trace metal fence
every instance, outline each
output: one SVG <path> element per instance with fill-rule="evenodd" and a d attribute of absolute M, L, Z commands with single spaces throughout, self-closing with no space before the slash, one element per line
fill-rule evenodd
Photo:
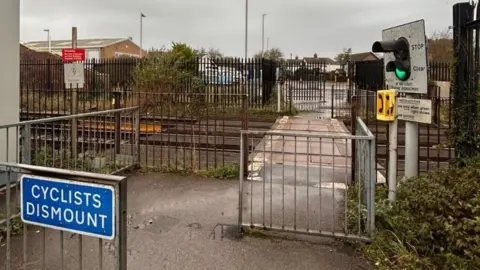
<path fill-rule="evenodd" d="M 1 261 L 0 269 L 10 270 L 17 269 L 119 269 L 127 269 L 127 184 L 126 177 L 92 173 L 14 163 L 0 162 L 0 171 L 4 172 L 7 180 L 6 186 L 0 194 L 1 217 L 0 222 L 0 251 Z M 73 179 L 78 182 L 103 184 L 113 188 L 115 196 L 115 240 L 106 240 L 99 238 L 88 237 L 73 233 L 50 229 L 22 223 L 18 213 L 20 204 L 19 175 L 27 174 L 60 179 Z"/>
<path fill-rule="evenodd" d="M 50 269 L 76 266 L 80 269 L 94 269 L 111 268 L 119 258 L 118 252 L 125 252 L 125 243 L 119 244 L 122 237 L 126 239 L 126 228 L 119 228 L 116 242 L 88 238 L 71 234 L 23 224 L 19 219 L 20 201 L 19 174 L 28 173 L 57 178 L 65 177 L 87 182 L 102 182 L 113 186 L 116 191 L 119 209 L 116 217 L 123 218 L 126 212 L 126 183 L 123 177 L 108 176 L 104 174 L 116 174 L 139 164 L 140 121 L 138 107 L 126 108 L 33 120 L 0 126 L 0 139 L 4 142 L 0 147 L 3 161 L 0 165 L 0 254 L 5 254 L 5 269 Z M 113 251 L 115 256 L 104 255 L 103 250 Z M 118 226 L 125 226 L 119 220 Z M 83 246 L 87 246 L 92 249 L 88 251 Z"/>
<path fill-rule="evenodd" d="M 432 124 L 418 124 L 419 140 L 418 158 L 419 162 L 419 173 L 437 169 L 446 164 L 455 156 L 455 151 L 450 142 L 450 130 L 453 124 L 453 114 L 451 110 L 452 97 L 444 98 L 440 97 L 439 88 L 437 87 L 432 91 L 430 96 L 426 95 L 422 95 L 422 99 L 430 99 L 432 102 Z M 376 169 L 381 172 L 388 179 L 388 174 L 387 176 L 389 155 L 388 154 L 389 128 L 388 123 L 376 120 L 376 91 L 357 89 L 354 93 L 354 102 L 352 102 L 352 118 L 357 116 L 361 118 L 375 136 L 376 138 Z M 405 149 L 405 122 L 400 120 L 398 130 L 398 146 L 397 157 L 398 163 L 397 168 L 399 176 L 403 176 L 404 171 Z M 343 121 L 352 132 L 356 129 L 354 123 L 349 119 Z"/>
<path fill-rule="evenodd" d="M 242 59 L 238 58 L 195 58 L 187 61 L 179 61 L 174 68 L 170 63 L 163 63 L 153 56 L 142 59 L 125 58 L 115 59 L 88 59 L 83 62 L 85 70 L 85 84 L 81 91 L 87 93 L 122 91 L 132 91 L 136 89 L 139 81 L 143 81 L 147 75 L 140 73 L 139 69 L 154 62 L 163 65 L 171 65 L 167 68 L 161 68 L 156 72 L 161 72 L 165 77 L 174 76 L 183 82 L 175 85 L 175 92 L 186 91 L 191 91 L 199 88 L 198 82 L 202 83 L 202 89 L 210 92 L 215 90 L 224 93 L 240 93 L 247 94 L 250 98 L 250 104 L 259 106 L 269 102 L 272 94 L 275 82 L 276 63 L 267 59 L 255 58 Z M 64 64 L 61 59 L 47 59 L 45 60 L 22 60 L 20 66 L 20 84 L 25 93 L 29 91 L 35 92 L 39 91 L 56 93 L 65 91 L 64 78 Z M 148 85 L 154 88 L 169 88 L 169 92 L 172 92 L 171 85 L 172 80 L 164 79 Z M 179 78 L 178 70 L 184 71 Z"/>
<path fill-rule="evenodd" d="M 240 173 L 239 194 L 239 226 L 245 227 L 284 231 L 368 240 L 374 236 L 374 186 L 376 182 L 374 159 L 375 138 L 360 118 L 358 118 L 358 127 L 362 130 L 364 135 L 332 135 L 317 133 L 242 131 L 242 155 L 248 155 L 248 160 L 242 159 L 240 165 Z M 361 184 L 363 192 L 350 193 L 349 186 L 355 181 Z M 358 208 L 349 207 L 348 198 L 354 196 L 359 203 Z M 357 164 L 355 174 L 352 173 L 352 162 Z M 357 148 L 356 155 L 352 156 L 352 147 Z"/>
<path fill-rule="evenodd" d="M 221 85 L 211 85 L 206 93 L 191 92 L 186 89 L 169 89 L 161 86 L 120 92 L 90 91 L 86 92 L 81 89 L 76 89 L 56 91 L 42 90 L 23 90 L 21 96 L 21 119 L 26 120 L 97 111 L 139 106 L 140 116 L 140 161 L 142 165 L 152 167 L 166 167 L 177 170 L 196 170 L 237 164 L 240 149 L 239 140 L 240 129 L 246 129 L 250 126 L 267 129 L 274 123 L 278 115 L 292 109 L 287 99 L 282 97 L 265 105 L 258 103 L 250 103 L 254 98 L 243 93 L 242 89 L 249 84 L 232 86 L 227 88 Z M 277 90 L 271 94 L 277 97 Z"/>
<path fill-rule="evenodd" d="M 125 178 L 101 175 L 92 173 L 115 174 L 139 164 L 139 107 L 128 108 L 87 113 L 34 120 L 0 126 L 0 140 L 5 143 L 0 146 L 4 163 L 0 164 L 0 253 L 5 255 L 5 269 L 50 269 L 76 266 L 87 269 L 101 269 L 102 261 L 105 266 L 113 265 L 117 257 L 111 257 L 109 252 L 104 256 L 103 252 L 106 247 L 117 252 L 125 252 L 124 247 L 112 242 L 87 238 L 73 234 L 55 231 L 22 224 L 19 218 L 20 204 L 20 192 L 18 174 L 28 173 L 59 178 L 66 177 L 75 177 L 82 181 L 106 181 L 116 189 L 118 197 L 124 198 L 126 191 L 121 188 Z M 82 246 L 88 246 L 97 252 L 86 251 Z M 116 204 L 120 207 L 125 207 L 124 200 Z M 122 228 L 119 233 L 126 233 Z"/>
<path fill-rule="evenodd" d="M 14 124 L 0 126 L 0 136 L 14 141 L 15 149 L 7 149 L 9 154 L 9 161 L 14 160 L 21 163 L 57 168 L 106 173 L 114 173 L 135 165 L 139 163 L 139 147 L 141 126 L 140 126 L 139 107 L 130 107 L 121 109 L 114 109 L 96 112 L 92 112 L 25 121 Z"/>

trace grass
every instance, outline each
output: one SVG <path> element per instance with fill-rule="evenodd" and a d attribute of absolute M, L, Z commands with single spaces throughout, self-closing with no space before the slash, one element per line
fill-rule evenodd
<path fill-rule="evenodd" d="M 10 218 L 10 232 L 11 236 L 16 236 L 23 235 L 23 223 L 20 217 L 16 217 L 14 218 Z M 6 223 L 2 224 L 0 224 L 0 241 L 3 237 L 4 240 L 6 237 L 7 232 L 6 229 Z M 0 214 L 0 220 L 2 220 L 6 218 L 6 216 L 2 214 Z"/>
<path fill-rule="evenodd" d="M 239 169 L 240 169 L 239 165 L 235 164 L 229 164 L 231 165 L 226 165 L 224 166 L 207 168 L 206 170 L 201 170 L 196 173 L 199 175 L 208 178 L 214 178 L 223 180 L 234 179 L 238 178 L 239 174 Z"/>
<path fill-rule="evenodd" d="M 171 165 L 166 165 L 159 167 L 152 167 L 142 166 L 137 172 L 144 174 L 153 173 L 157 172 L 164 173 L 184 175 L 194 175 L 199 176 L 205 178 L 213 178 L 223 180 L 229 180 L 236 179 L 239 175 L 239 165 L 235 164 L 231 164 L 223 166 L 211 167 L 206 169 L 198 170 L 194 170 Z"/>

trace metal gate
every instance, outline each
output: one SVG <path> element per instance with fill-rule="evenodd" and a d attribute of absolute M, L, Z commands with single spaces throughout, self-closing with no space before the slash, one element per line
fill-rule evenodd
<path fill-rule="evenodd" d="M 298 110 L 304 112 L 310 112 L 317 113 L 319 118 L 330 118 L 346 116 L 350 113 L 349 96 L 350 93 L 346 75 L 343 69 L 332 70 L 333 64 L 322 58 L 309 58 L 302 62 L 297 62 L 292 59 L 286 62 L 282 68 L 285 75 L 286 82 L 286 86 L 289 92 L 288 96 Z"/>
<path fill-rule="evenodd" d="M 126 108 L 34 120 L 0 126 L 0 147 L 2 155 L 0 165 L 0 269 L 126 269 L 127 205 L 126 177 L 112 175 L 139 164 L 139 145 L 140 127 L 138 107 Z M 54 224 L 47 227 L 23 223 L 20 210 L 25 209 L 21 200 L 20 175 L 28 174 L 53 180 L 63 181 L 66 185 L 84 183 L 88 186 L 95 184 L 105 186 L 112 190 L 112 212 L 115 212 L 110 231 L 114 239 L 112 240 L 82 235 L 71 230 L 60 230 Z M 75 210 L 59 210 L 67 204 L 57 196 L 58 205 L 51 207 L 50 217 L 60 218 L 63 214 L 63 224 L 73 222 Z M 86 213 L 81 222 L 88 219 Z"/>
<path fill-rule="evenodd" d="M 238 223 L 241 228 L 257 228 L 307 234 L 312 234 L 368 241 L 373 238 L 375 229 L 374 220 L 374 191 L 376 182 L 375 161 L 375 138 L 360 118 L 357 118 L 357 135 L 332 135 L 317 133 L 242 131 L 241 155 L 248 155 L 248 163 L 241 159 L 240 172 L 249 172 L 240 174 Z M 258 144 L 259 135 L 264 137 Z M 352 161 L 355 165 L 352 170 Z"/>

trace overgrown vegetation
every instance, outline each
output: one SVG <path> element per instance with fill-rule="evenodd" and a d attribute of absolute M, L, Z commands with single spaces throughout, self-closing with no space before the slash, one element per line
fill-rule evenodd
<path fill-rule="evenodd" d="M 161 167 L 141 167 L 139 171 L 141 173 L 161 172 L 165 173 L 187 175 L 196 175 L 201 177 L 210 178 L 214 178 L 223 180 L 234 179 L 238 177 L 239 173 L 239 164 L 226 164 L 228 165 L 214 167 L 210 167 L 206 169 L 199 170 L 195 170 L 183 168 L 176 166 L 170 166 L 166 165 Z"/>
<path fill-rule="evenodd" d="M 23 233 L 23 223 L 20 217 L 16 217 L 12 218 L 10 216 L 10 235 L 13 236 L 22 235 Z M 0 220 L 4 220 L 5 222 L 6 223 L 0 224 L 0 242 L 2 241 L 1 240 L 6 238 L 7 232 L 6 221 L 5 218 L 7 217 L 2 214 L 0 214 Z"/>
<path fill-rule="evenodd" d="M 34 152 L 30 164 L 35 165 L 55 168 L 66 169 L 96 173 L 109 174 L 114 172 L 126 166 L 125 164 L 115 164 L 112 160 L 106 159 L 104 153 L 88 153 L 84 154 L 84 157 L 78 158 L 74 158 L 68 150 L 53 150 L 49 147 L 46 147 Z M 95 158 L 105 158 L 105 163 L 95 164 Z"/>
<path fill-rule="evenodd" d="M 362 248 L 363 254 L 379 269 L 480 269 L 480 159 L 466 161 L 463 167 L 449 166 L 400 183 L 397 190 L 397 199 L 393 204 L 386 200 L 385 187 L 376 187 L 376 221 L 377 235 L 374 242 Z M 355 195 L 358 190 L 359 186 L 352 186 L 349 190 L 349 217 L 348 224 L 352 231 L 357 231 L 358 199 Z M 365 207 L 361 206 L 361 215 L 366 213 Z M 362 231 L 366 225 L 361 224 Z"/>

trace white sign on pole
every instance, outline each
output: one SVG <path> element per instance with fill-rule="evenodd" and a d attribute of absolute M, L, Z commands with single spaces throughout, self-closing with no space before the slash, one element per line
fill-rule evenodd
<path fill-rule="evenodd" d="M 66 86 L 67 89 L 74 88 L 83 88 L 84 86 L 85 79 L 84 74 L 84 68 L 83 63 L 65 63 L 64 66 L 64 82 Z"/>
<path fill-rule="evenodd" d="M 432 120 L 432 101 L 428 99 L 423 99 L 401 98 L 397 98 L 396 101 L 397 111 L 397 115 L 398 119 L 407 121 L 411 121 L 413 122 L 431 124 Z"/>
<path fill-rule="evenodd" d="M 394 72 L 385 72 L 385 78 L 389 87 L 394 88 L 400 92 L 422 94 L 426 94 L 428 89 L 427 64 L 426 45 L 425 24 L 424 20 L 419 20 L 413 22 L 383 30 L 382 35 L 382 40 L 385 41 L 396 40 L 400 38 L 404 38 L 408 41 L 410 54 L 411 72 L 410 78 L 406 81 L 396 80 Z M 386 53 L 384 56 L 384 63 L 387 63 L 396 59 L 393 53 Z"/>

